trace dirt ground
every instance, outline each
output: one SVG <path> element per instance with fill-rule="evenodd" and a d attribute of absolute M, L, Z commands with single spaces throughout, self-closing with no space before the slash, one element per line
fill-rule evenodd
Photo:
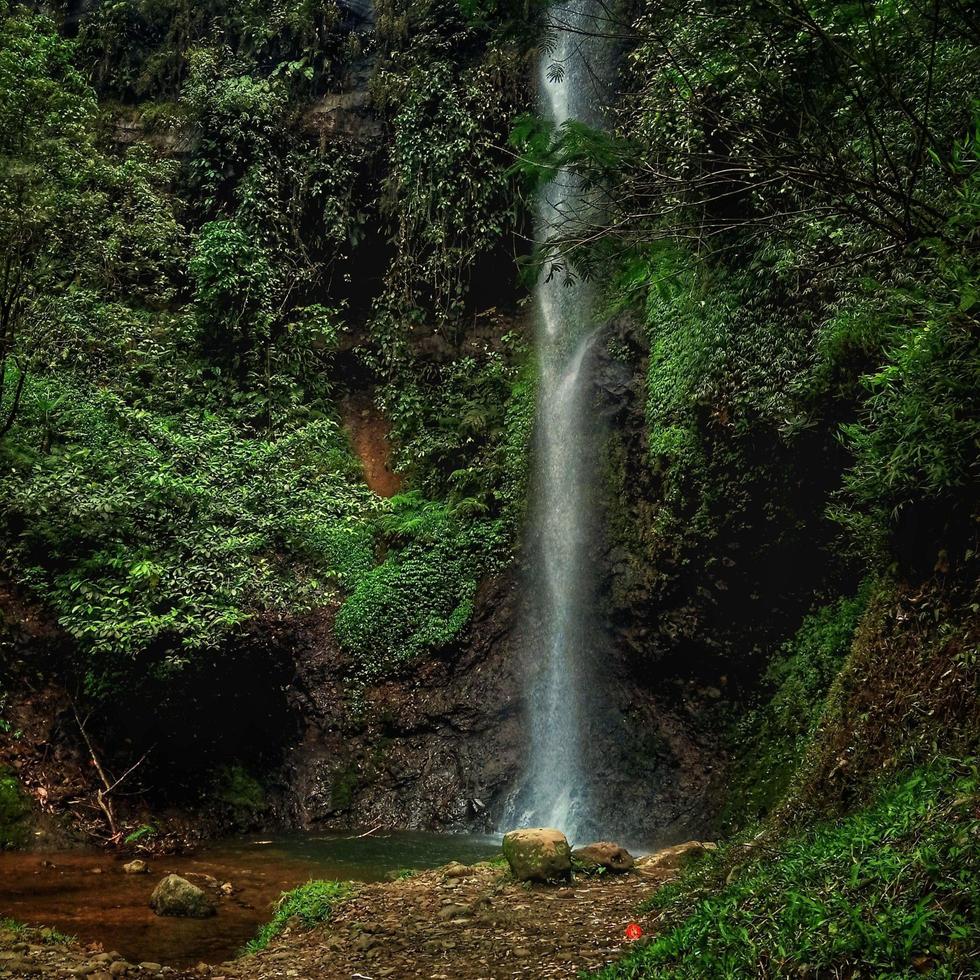
<path fill-rule="evenodd" d="M 435 980 L 502 980 L 510 978 L 571 978 L 614 961 L 627 943 L 625 928 L 635 920 L 645 931 L 650 924 L 637 910 L 638 905 L 671 875 L 670 871 L 576 878 L 569 886 L 520 885 L 498 868 L 482 865 L 467 868 L 452 865 L 400 881 L 365 886 L 351 899 L 339 906 L 332 921 L 320 929 L 281 936 L 264 953 L 211 969 L 210 976 L 254 980 L 291 977 L 306 980 L 397 980 L 412 978 Z"/>

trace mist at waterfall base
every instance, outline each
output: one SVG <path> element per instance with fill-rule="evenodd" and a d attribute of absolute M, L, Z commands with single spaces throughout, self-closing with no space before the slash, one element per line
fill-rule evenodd
<path fill-rule="evenodd" d="M 522 654 L 528 669 L 526 693 L 529 739 L 526 767 L 506 816 L 510 826 L 553 826 L 580 842 L 603 829 L 594 822 L 592 764 L 589 758 L 590 725 L 595 713 L 598 638 L 595 633 L 597 599 L 593 547 L 596 537 L 596 467 L 601 434 L 594 418 L 592 368 L 599 332 L 594 320 L 590 284 L 570 274 L 565 259 L 556 252 L 547 255 L 547 243 L 572 230 L 593 207 L 574 175 L 561 170 L 539 193 L 537 205 L 537 236 L 546 252 L 536 288 L 537 321 L 538 395 L 528 542 L 528 587 L 522 625 Z M 607 57 L 597 16 L 601 8 L 590 0 L 553 6 L 549 14 L 555 42 L 541 53 L 539 68 L 542 113 L 557 128 L 570 119 L 598 126 L 607 96 L 603 90 Z"/>

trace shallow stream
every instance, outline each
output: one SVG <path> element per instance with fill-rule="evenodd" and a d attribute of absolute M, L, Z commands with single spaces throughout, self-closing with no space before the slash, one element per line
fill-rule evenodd
<path fill-rule="evenodd" d="M 367 836 L 294 834 L 286 836 L 241 838 L 210 843 L 193 855 L 149 859 L 150 874 L 128 875 L 122 871 L 123 860 L 101 853 L 78 851 L 51 853 L 0 853 L 0 918 L 8 917 L 28 924 L 50 926 L 85 943 L 101 942 L 107 951 L 116 951 L 132 962 L 151 961 L 176 967 L 231 958 L 271 916 L 272 907 L 282 892 L 313 878 L 377 881 L 398 870 L 434 868 L 454 860 L 469 864 L 499 854 L 499 839 L 481 836 L 398 832 Z M 203 875 L 234 885 L 233 895 L 220 901 L 217 916 L 202 920 L 156 917 L 147 904 L 156 882 L 172 871 L 200 885 Z"/>

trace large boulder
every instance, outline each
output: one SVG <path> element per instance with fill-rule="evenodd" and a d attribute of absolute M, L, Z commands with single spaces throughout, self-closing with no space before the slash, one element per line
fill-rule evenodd
<path fill-rule="evenodd" d="M 691 861 L 703 856 L 708 852 L 716 849 L 717 845 L 711 842 L 689 841 L 684 843 L 665 848 L 639 859 L 636 863 L 636 870 L 646 874 L 677 871 Z"/>
<path fill-rule="evenodd" d="M 615 873 L 624 873 L 632 870 L 635 863 L 633 856 L 623 847 L 611 842 L 596 842 L 577 848 L 572 852 L 572 858 L 576 865 L 586 871 L 595 871 L 602 869 Z"/>
<path fill-rule="evenodd" d="M 216 910 L 214 903 L 202 889 L 175 874 L 169 874 L 157 885 L 150 898 L 150 906 L 158 916 L 172 916 L 196 918 L 206 918 L 215 914 Z"/>
<path fill-rule="evenodd" d="M 569 877 L 571 870 L 571 850 L 565 835 L 555 828 L 530 828 L 508 832 L 503 839 L 503 853 L 515 878 L 520 881 L 551 881 Z"/>

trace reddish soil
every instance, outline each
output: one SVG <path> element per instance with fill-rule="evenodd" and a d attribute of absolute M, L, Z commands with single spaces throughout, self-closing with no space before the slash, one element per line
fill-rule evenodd
<path fill-rule="evenodd" d="M 390 425 L 367 393 L 357 393 L 346 398 L 343 403 L 343 419 L 354 450 L 361 462 L 366 483 L 373 492 L 382 497 L 389 498 L 400 492 L 403 477 L 391 469 Z"/>

